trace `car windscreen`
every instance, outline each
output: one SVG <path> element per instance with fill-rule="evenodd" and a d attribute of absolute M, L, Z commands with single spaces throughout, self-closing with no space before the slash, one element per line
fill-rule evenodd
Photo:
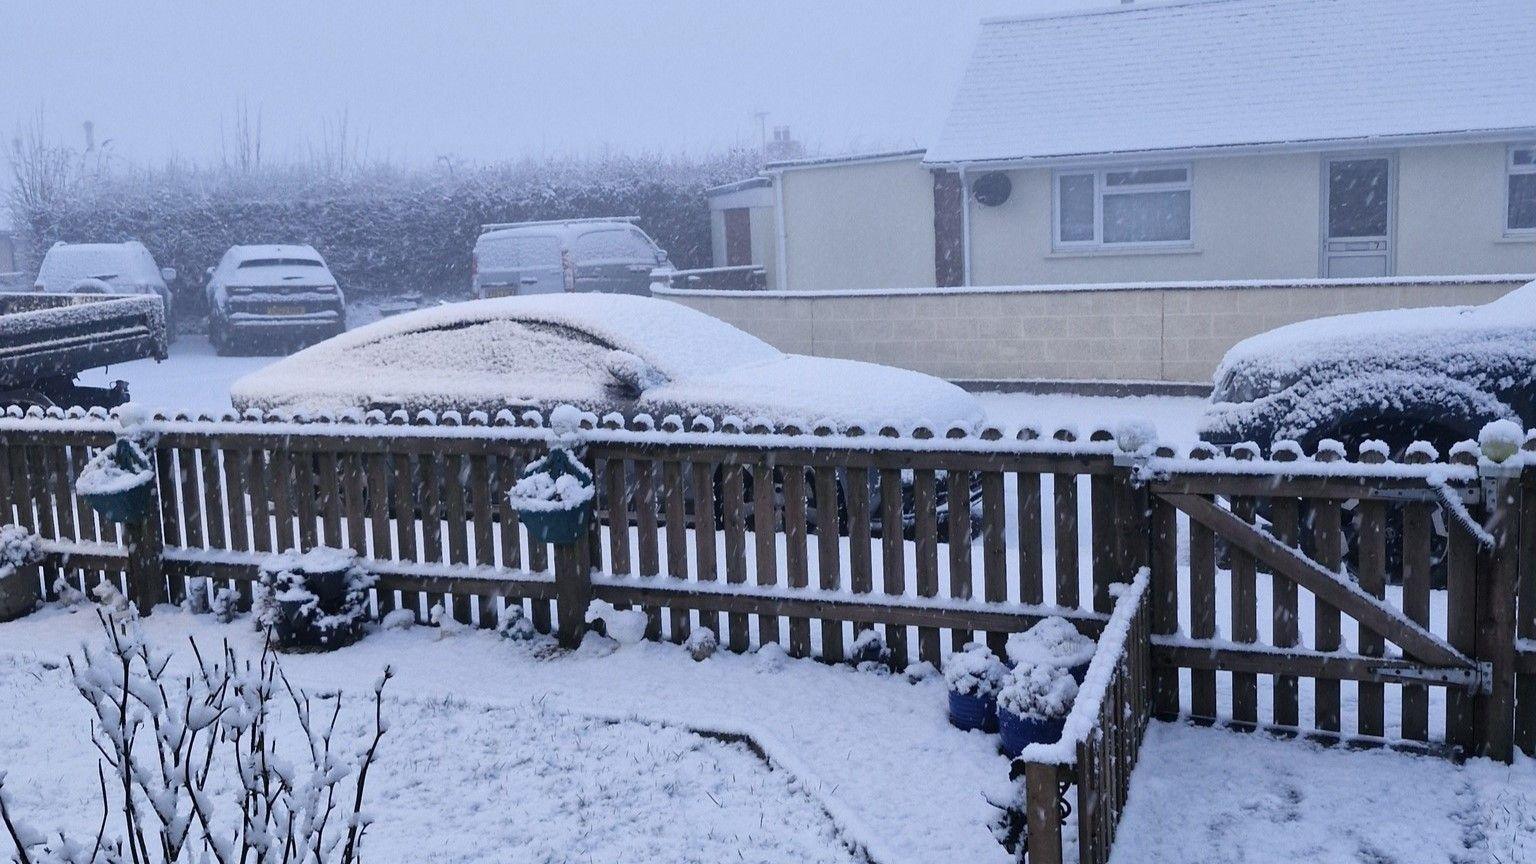
<path fill-rule="evenodd" d="M 488 377 L 504 378 L 509 392 L 527 386 L 530 381 L 567 381 L 579 388 L 605 386 L 612 381 L 605 359 L 612 347 L 586 334 L 563 326 L 506 319 L 490 319 L 401 333 L 347 348 L 325 359 L 325 374 L 338 378 L 376 381 L 382 392 L 398 386 L 402 376 L 438 380 L 450 395 L 456 379 L 482 384 Z"/>
<path fill-rule="evenodd" d="M 637 262 L 656 263 L 655 249 L 639 233 L 626 229 L 605 229 L 585 233 L 579 236 L 573 246 L 573 257 L 578 265 L 612 262 Z"/>
<path fill-rule="evenodd" d="M 536 267 L 559 267 L 561 262 L 561 249 L 558 237 L 546 235 L 483 237 L 476 247 L 480 270 L 506 270 Z"/>
<path fill-rule="evenodd" d="M 241 269 L 265 267 L 324 267 L 320 260 L 300 258 L 261 258 L 241 261 L 236 268 Z"/>

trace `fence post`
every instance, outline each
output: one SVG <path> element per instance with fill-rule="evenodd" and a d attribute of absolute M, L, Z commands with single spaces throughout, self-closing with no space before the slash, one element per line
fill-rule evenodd
<path fill-rule="evenodd" d="M 585 631 L 585 615 L 593 597 L 591 576 L 585 536 L 572 543 L 554 544 L 555 589 L 558 620 L 558 639 L 562 647 L 573 649 L 579 646 Z"/>
<path fill-rule="evenodd" d="M 136 523 L 123 523 L 123 534 L 127 549 L 126 575 L 130 598 L 137 604 L 140 616 L 149 616 L 156 605 L 166 600 L 163 561 L 163 546 L 161 493 L 158 487 L 159 460 L 165 456 L 156 448 L 147 448 L 155 481 L 150 483 L 150 501 L 142 518 Z"/>
<path fill-rule="evenodd" d="M 1062 864 L 1062 833 L 1057 801 L 1059 768 L 1056 764 L 1026 763 L 1024 776 L 1026 811 L 1028 861 L 1032 864 Z"/>
<path fill-rule="evenodd" d="M 1520 468 L 1484 462 L 1480 468 L 1493 547 L 1484 550 L 1475 584 L 1476 629 L 1474 655 L 1490 676 L 1472 702 L 1473 731 L 1476 754 L 1506 762 L 1512 761 L 1514 734 L 1516 638 L 1516 595 L 1520 579 L 1520 524 L 1522 520 L 1522 489 Z"/>
<path fill-rule="evenodd" d="M 1519 561 L 1519 584 L 1516 603 L 1516 636 L 1520 639 L 1536 643 L 1536 468 L 1528 468 L 1522 473 L 1521 486 Z M 1518 675 L 1515 682 L 1515 744 L 1529 756 L 1536 757 L 1536 674 L 1527 673 Z M 1536 451 L 1536 447 L 1528 440 L 1526 451 Z"/>

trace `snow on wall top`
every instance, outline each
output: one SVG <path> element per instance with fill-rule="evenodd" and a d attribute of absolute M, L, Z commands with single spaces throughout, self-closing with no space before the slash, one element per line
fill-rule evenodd
<path fill-rule="evenodd" d="M 925 160 L 934 164 L 1174 149 L 1333 141 L 1350 139 L 1536 128 L 1536 2 L 1511 0 L 1217 0 L 1209 2 L 1127 6 L 1097 13 L 1003 19 L 986 21 L 944 128 Z"/>

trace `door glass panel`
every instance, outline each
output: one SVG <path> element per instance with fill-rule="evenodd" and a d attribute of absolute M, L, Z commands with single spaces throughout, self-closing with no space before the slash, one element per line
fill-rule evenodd
<path fill-rule="evenodd" d="M 1328 237 L 1333 238 L 1366 237 L 1386 237 L 1389 227 L 1389 161 L 1385 159 L 1332 160 L 1329 164 L 1328 187 Z"/>
<path fill-rule="evenodd" d="M 1059 241 L 1064 242 L 1091 242 L 1094 238 L 1094 211 L 1095 207 L 1094 174 L 1060 176 L 1059 181 L 1060 188 L 1059 195 Z"/>
<path fill-rule="evenodd" d="M 1103 200 L 1104 219 L 1103 243 L 1135 243 L 1185 241 L 1190 240 L 1190 193 L 1186 191 L 1106 195 Z"/>

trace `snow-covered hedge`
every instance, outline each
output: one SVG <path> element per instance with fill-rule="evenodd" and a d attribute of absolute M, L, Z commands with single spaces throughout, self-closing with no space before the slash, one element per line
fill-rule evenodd
<path fill-rule="evenodd" d="M 705 189 L 753 175 L 758 168 L 754 154 L 734 152 L 709 156 L 613 156 L 591 159 L 552 158 L 484 166 L 443 166 L 411 172 L 379 168 L 338 177 L 307 168 L 266 169 L 250 173 L 170 167 L 83 179 L 52 200 L 14 207 L 13 218 L 25 241 L 23 268 L 35 273 L 42 255 L 53 242 L 113 242 L 136 238 L 146 244 L 160 265 L 177 268 L 185 294 L 200 300 L 203 274 L 231 245 L 275 242 L 310 243 L 320 250 L 345 289 L 356 294 L 410 290 L 459 293 L 469 288 L 471 252 L 480 224 L 594 216 L 639 216 L 641 225 L 682 268 L 708 266 L 711 257 L 709 213 Z"/>

